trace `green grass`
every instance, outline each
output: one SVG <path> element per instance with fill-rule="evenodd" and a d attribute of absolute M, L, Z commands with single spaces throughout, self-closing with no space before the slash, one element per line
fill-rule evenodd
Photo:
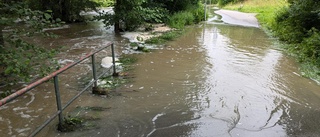
<path fill-rule="evenodd" d="M 168 41 L 170 41 L 180 36 L 181 36 L 182 32 L 182 30 L 176 30 L 172 31 L 166 32 L 157 37 L 154 37 L 149 39 L 145 41 L 145 43 L 150 44 L 157 44 L 164 43 Z"/>
<path fill-rule="evenodd" d="M 262 27 L 267 28 L 269 29 L 274 22 L 275 17 L 278 10 L 279 10 L 285 6 L 289 5 L 288 4 L 285 0 L 249 0 L 242 3 L 230 4 L 229 4 L 222 8 L 225 8 L 223 9 L 235 10 L 243 12 L 252 13 L 257 13 L 257 15 L 256 16 L 262 26 Z"/>

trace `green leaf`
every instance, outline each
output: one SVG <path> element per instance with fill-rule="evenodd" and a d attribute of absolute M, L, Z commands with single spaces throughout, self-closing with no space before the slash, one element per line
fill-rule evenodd
<path fill-rule="evenodd" d="M 14 67 L 10 66 L 5 70 L 5 74 L 10 74 L 13 68 Z"/>
<path fill-rule="evenodd" d="M 51 19 L 51 15 L 47 13 L 44 13 L 45 19 L 48 19 L 46 20 Z"/>
<path fill-rule="evenodd" d="M 61 19 L 60 18 L 56 18 L 56 22 L 61 22 Z"/>

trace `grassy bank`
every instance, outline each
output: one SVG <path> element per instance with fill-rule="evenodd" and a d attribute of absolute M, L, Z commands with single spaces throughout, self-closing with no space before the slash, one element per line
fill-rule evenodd
<path fill-rule="evenodd" d="M 262 27 L 267 28 L 269 29 L 274 22 L 275 17 L 278 10 L 279 10 L 285 6 L 286 6 L 289 4 L 285 1 L 287 0 L 251 0 L 249 1 L 245 1 L 241 3 L 231 4 L 229 4 L 222 8 L 225 8 L 223 9 L 235 10 L 243 12 L 252 13 L 258 13 L 257 16 L 256 16 L 262 26 Z"/>

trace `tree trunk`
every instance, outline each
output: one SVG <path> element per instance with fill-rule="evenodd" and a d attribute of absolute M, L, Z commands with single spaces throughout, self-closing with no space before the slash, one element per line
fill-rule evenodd
<path fill-rule="evenodd" d="M 0 25 L 0 54 L 3 54 L 4 52 L 4 40 L 3 31 L 1 31 L 5 28 L 4 27 Z M 1 74 L 4 74 L 4 70 L 5 70 L 4 66 L 2 62 L 2 60 L 0 60 L 0 77 L 2 77 Z M 0 86 L 1 84 L 1 83 L 5 82 L 0 80 Z"/>
<path fill-rule="evenodd" d="M 116 0 L 116 2 L 114 8 L 114 15 L 115 13 L 114 17 L 115 15 L 114 19 L 115 17 L 114 24 L 114 30 L 116 34 L 119 34 L 120 32 L 120 20 L 119 13 L 121 9 L 120 10 L 121 0 Z"/>
<path fill-rule="evenodd" d="M 5 28 L 2 26 L 0 26 L 0 54 L 3 50 L 4 46 L 4 40 L 3 31 L 1 31 Z"/>

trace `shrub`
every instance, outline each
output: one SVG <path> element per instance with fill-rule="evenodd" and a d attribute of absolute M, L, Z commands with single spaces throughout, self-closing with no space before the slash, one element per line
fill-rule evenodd
<path fill-rule="evenodd" d="M 184 12 L 180 12 L 176 13 L 170 17 L 169 18 L 168 25 L 171 27 L 179 29 L 182 29 L 184 26 L 193 24 L 194 18 L 193 14 L 191 12 L 187 11 L 182 11 Z"/>
<path fill-rule="evenodd" d="M 300 51 L 303 55 L 303 57 L 310 58 L 312 62 L 313 63 L 318 65 L 319 67 L 320 65 L 320 33 L 318 29 L 312 28 L 309 32 L 310 37 L 305 38 L 300 45 Z"/>
<path fill-rule="evenodd" d="M 109 7 L 114 5 L 115 1 L 111 0 L 92 0 L 98 3 L 103 7 Z"/>
<path fill-rule="evenodd" d="M 204 5 L 200 3 L 198 3 L 198 5 L 193 6 L 189 9 L 190 13 L 191 11 L 194 17 L 194 23 L 199 23 L 199 22 L 204 20 L 204 16 L 205 12 L 204 9 Z"/>
<path fill-rule="evenodd" d="M 223 6 L 228 4 L 231 3 L 235 3 L 245 1 L 243 0 L 218 0 L 218 2 L 219 6 Z"/>
<path fill-rule="evenodd" d="M 167 32 L 157 37 L 154 37 L 149 39 L 145 41 L 145 43 L 150 44 L 157 44 L 164 43 L 164 42 L 172 40 L 176 38 L 182 34 L 182 32 L 180 31 L 171 31 Z"/>
<path fill-rule="evenodd" d="M 189 7 L 186 11 L 181 11 L 174 14 L 168 18 L 167 24 L 171 27 L 175 28 L 180 29 L 187 25 L 191 25 L 195 23 L 197 23 L 204 20 L 204 13 L 205 15 L 204 9 L 204 5 L 199 2 L 198 4 L 190 6 Z"/>
<path fill-rule="evenodd" d="M 295 53 L 301 62 L 309 62 L 317 66 L 320 66 L 320 35 L 319 31 L 320 27 L 320 17 L 319 19 L 320 12 L 319 7 L 320 9 L 320 2 L 312 0 L 296 0 L 294 1 L 290 1 L 290 6 L 283 8 L 282 11 L 278 13 L 275 19 L 275 23 L 272 27 L 275 35 L 280 38 L 280 40 L 284 41 L 290 44 L 288 48 L 291 52 Z"/>
<path fill-rule="evenodd" d="M 276 36 L 277 36 L 282 40 L 286 41 L 290 43 L 298 43 L 302 42 L 303 38 L 308 37 L 309 37 L 308 31 L 312 29 L 313 28 L 320 29 L 320 25 L 319 24 L 320 20 L 319 16 L 320 12 L 319 7 L 320 9 L 320 2 L 315 2 L 312 0 L 297 0 L 294 2 L 292 2 L 290 6 L 285 8 L 281 11 L 277 15 L 275 19 L 276 24 L 272 27 L 275 32 Z"/>

